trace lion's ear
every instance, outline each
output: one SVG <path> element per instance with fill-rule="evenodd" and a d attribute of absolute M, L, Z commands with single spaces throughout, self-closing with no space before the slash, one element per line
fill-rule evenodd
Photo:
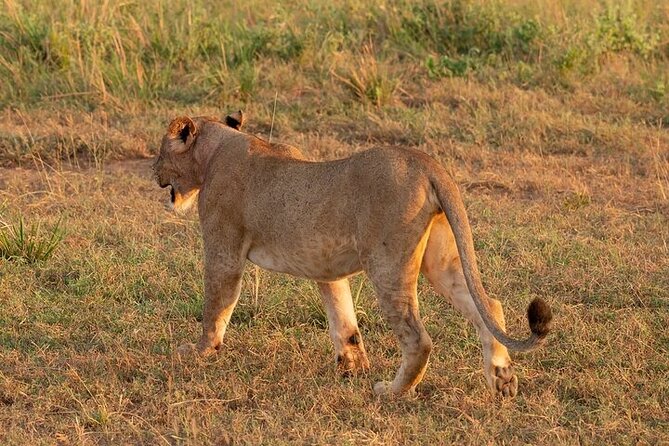
<path fill-rule="evenodd" d="M 225 117 L 225 121 L 226 125 L 237 130 L 240 130 L 244 122 L 243 112 L 240 110 Z"/>
<path fill-rule="evenodd" d="M 183 152 L 189 149 L 195 140 L 197 133 L 197 129 L 192 119 L 188 117 L 182 116 L 174 119 L 170 124 L 168 130 L 168 134 L 172 139 L 180 141 L 183 145 L 178 145 L 176 149 L 179 152 Z"/>

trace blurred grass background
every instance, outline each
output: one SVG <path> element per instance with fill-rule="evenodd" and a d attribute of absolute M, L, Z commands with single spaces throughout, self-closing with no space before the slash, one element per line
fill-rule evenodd
<path fill-rule="evenodd" d="M 230 101 L 249 101 L 258 94 L 282 87 L 291 81 L 303 88 L 322 88 L 336 75 L 353 82 L 360 98 L 382 106 L 391 101 L 402 81 L 449 76 L 469 76 L 490 82 L 510 82 L 525 88 L 570 89 L 608 69 L 607 62 L 620 57 L 619 63 L 633 64 L 634 76 L 623 82 L 627 94 L 639 101 L 657 101 L 666 105 L 669 46 L 669 8 L 666 3 L 648 0 L 608 1 L 597 0 L 547 1 L 454 0 L 448 1 L 349 1 L 303 0 L 273 5 L 258 1 L 213 3 L 178 0 L 150 2 L 96 1 L 25 2 L 4 0 L 0 20 L 0 74 L 5 79 L 0 98 L 0 106 L 36 104 L 46 99 L 73 102 L 87 108 L 108 107 L 125 110 L 130 106 L 147 106 L 155 103 L 225 105 Z M 277 74 L 276 65 L 288 66 L 295 74 L 291 80 Z"/>

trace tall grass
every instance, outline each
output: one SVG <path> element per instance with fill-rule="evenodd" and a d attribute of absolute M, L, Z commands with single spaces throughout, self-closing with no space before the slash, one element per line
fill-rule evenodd
<path fill-rule="evenodd" d="M 364 57 L 371 41 L 376 64 L 410 56 L 419 68 L 412 77 L 469 76 L 511 76 L 520 84 L 561 85 L 562 76 L 585 77 L 602 69 L 612 54 L 627 57 L 652 79 L 642 85 L 651 100 L 664 100 L 666 77 L 657 82 L 658 76 L 666 71 L 669 52 L 669 11 L 659 3 L 643 0 L 615 2 L 588 0 L 581 2 L 518 1 L 504 4 L 493 0 L 423 0 L 416 2 L 376 0 L 360 5 L 353 1 L 303 0 L 272 7 L 256 0 L 241 4 L 177 0 L 170 2 L 59 2 L 4 0 L 0 18 L 0 76 L 7 80 L 0 91 L 0 106 L 37 102 L 46 98 L 73 101 L 94 108 L 105 104 L 125 108 L 129 100 L 146 105 L 158 100 L 185 104 L 218 101 L 232 97 L 250 101 L 258 91 L 259 72 L 277 63 L 288 63 L 317 87 L 332 77 L 341 64 L 354 64 L 360 55 Z M 373 93 L 379 76 L 368 76 L 370 85 L 355 86 L 352 96 L 382 105 L 393 103 Z M 339 58 L 340 54 L 356 56 Z"/>

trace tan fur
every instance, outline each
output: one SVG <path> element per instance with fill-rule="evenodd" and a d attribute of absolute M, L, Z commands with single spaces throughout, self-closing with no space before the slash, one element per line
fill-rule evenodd
<path fill-rule="evenodd" d="M 413 391 L 425 372 L 433 343 L 420 320 L 416 290 L 418 275 L 421 269 L 440 294 L 446 296 L 476 327 L 483 345 L 485 378 L 492 391 L 504 396 L 514 396 L 518 385 L 506 347 L 525 351 L 539 345 L 550 324 L 550 312 L 546 304 L 537 305 L 530 322 L 535 333 L 523 342 L 512 339 L 504 332 L 504 317 L 500 302 L 486 296 L 477 270 L 470 228 L 457 186 L 434 159 L 416 150 L 374 149 L 341 160 L 317 163 L 305 161 L 298 149 L 287 145 L 271 144 L 238 130 L 243 120 L 240 112 L 225 119 L 226 124 L 206 118 L 176 118 L 169 126 L 154 167 L 158 184 L 174 188 L 174 203 L 178 207 L 197 194 L 205 254 L 205 301 L 200 342 L 180 347 L 180 354 L 192 351 L 205 355 L 218 351 L 240 291 L 242 273 L 247 259 L 262 267 L 317 281 L 326 309 L 339 366 L 345 373 L 368 368 L 369 364 L 356 321 L 347 277 L 365 270 L 374 286 L 381 310 L 400 342 L 403 360 L 394 380 L 375 384 L 376 393 L 402 394 Z"/>

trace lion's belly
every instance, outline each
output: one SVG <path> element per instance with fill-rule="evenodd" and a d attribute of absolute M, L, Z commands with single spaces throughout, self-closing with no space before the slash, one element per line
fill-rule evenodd
<path fill-rule="evenodd" d="M 321 281 L 334 281 L 361 271 L 361 267 L 358 255 L 354 248 L 354 244 L 347 240 L 321 239 L 308 242 L 296 243 L 290 246 L 265 245 L 251 246 L 247 256 L 250 261 L 263 268 L 273 271 L 285 273 L 300 277 Z"/>

